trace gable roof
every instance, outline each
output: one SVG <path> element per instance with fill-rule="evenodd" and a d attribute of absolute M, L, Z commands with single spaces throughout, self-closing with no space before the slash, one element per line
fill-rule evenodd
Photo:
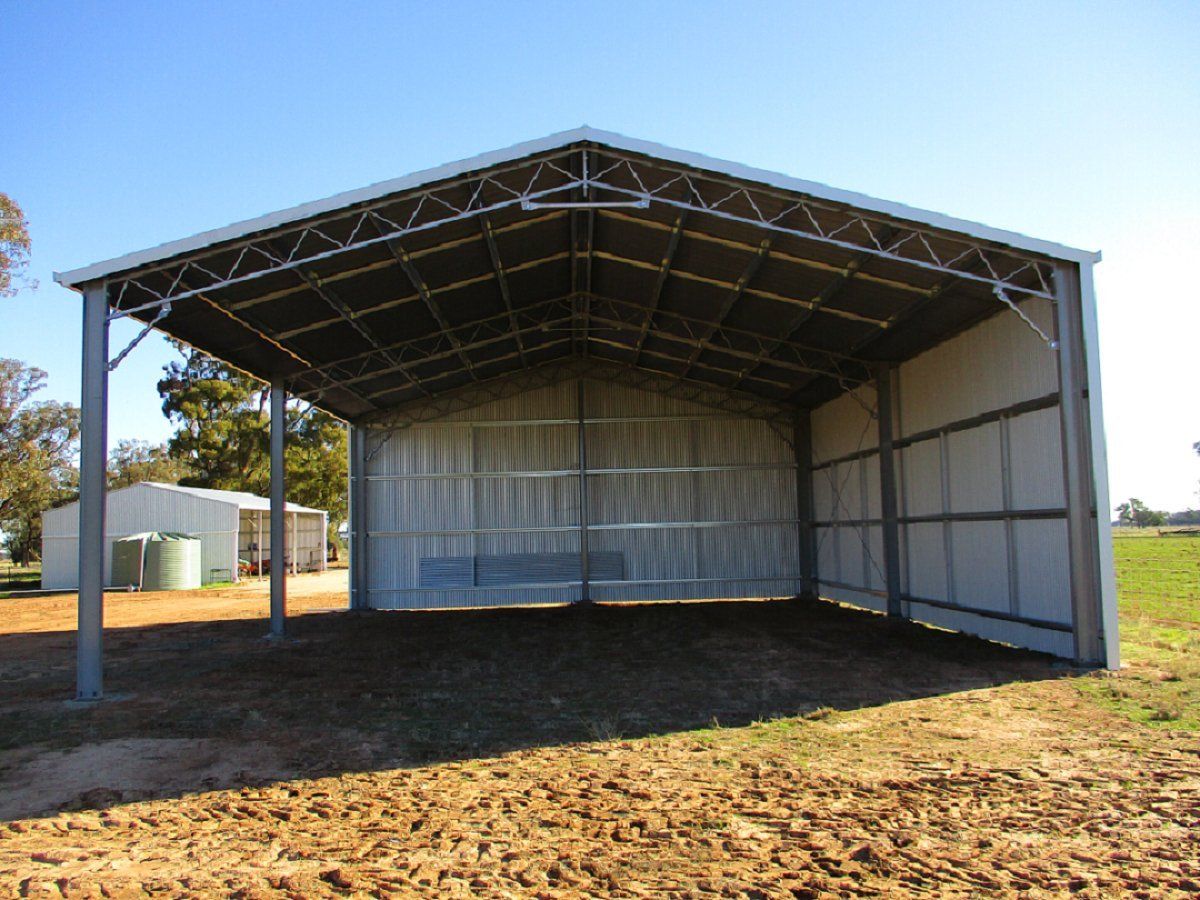
<path fill-rule="evenodd" d="M 485 401 L 500 382 L 542 371 L 563 378 L 595 364 L 662 391 L 716 392 L 738 403 L 765 404 L 783 413 L 814 407 L 872 378 L 876 365 L 904 361 L 1031 297 L 1052 299 L 1057 269 L 1094 264 L 1097 254 L 791 177 L 585 127 L 405 176 L 57 275 L 58 282 L 76 289 L 102 281 L 114 317 L 133 317 L 263 380 L 283 379 L 288 392 L 349 421 L 402 420 L 416 404 L 435 414 L 440 404 Z"/>
<path fill-rule="evenodd" d="M 591 127 L 585 125 L 433 167 L 241 221 L 139 251 L 54 274 L 55 282 L 73 288 L 92 280 L 192 251 L 415 188 L 528 157 L 556 148 L 581 143 L 592 143 L 653 157 L 843 204 L 964 234 L 1061 259 L 1090 263 L 1100 261 L 1100 252 L 1084 250 L 963 219 L 784 174 Z"/>

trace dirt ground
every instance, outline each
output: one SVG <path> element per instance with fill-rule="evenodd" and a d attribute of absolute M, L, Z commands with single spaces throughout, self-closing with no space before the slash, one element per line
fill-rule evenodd
<path fill-rule="evenodd" d="M 3 601 L 0 620 L 0 893 L 33 896 L 385 896 L 861 896 L 865 895 L 1186 896 L 1200 894 L 1200 743 L 1195 732 L 1138 724 L 1091 699 L 1097 679 L 1119 684 L 1126 674 L 1082 674 L 1044 657 L 823 603 L 788 601 L 412 613 L 347 613 L 343 571 L 292 579 L 293 642 L 265 642 L 266 595 L 259 585 L 180 594 L 112 595 L 107 606 L 106 689 L 114 699 L 82 706 L 67 702 L 74 680 L 73 596 Z"/>

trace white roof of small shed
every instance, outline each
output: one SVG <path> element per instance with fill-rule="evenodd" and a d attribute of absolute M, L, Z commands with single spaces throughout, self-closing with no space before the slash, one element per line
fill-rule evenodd
<path fill-rule="evenodd" d="M 247 510 L 269 512 L 270 506 L 269 499 L 244 492 L 188 487 L 173 484 L 152 482 L 140 482 L 136 484 L 108 491 L 108 497 L 140 488 L 149 488 L 185 494 L 200 499 L 236 507 L 240 510 Z M 287 513 L 326 515 L 325 511 L 288 502 L 285 507 Z M 78 500 L 46 511 L 47 514 L 58 514 L 64 510 L 69 510 L 78 506 Z"/>
<path fill-rule="evenodd" d="M 140 485 L 183 493 L 205 499 L 237 506 L 241 509 L 269 511 L 270 507 L 269 499 L 246 492 L 190 487 L 164 483 L 148 482 L 139 482 Z M 325 511 L 289 502 L 284 505 L 287 512 L 301 513 L 324 514 Z"/>

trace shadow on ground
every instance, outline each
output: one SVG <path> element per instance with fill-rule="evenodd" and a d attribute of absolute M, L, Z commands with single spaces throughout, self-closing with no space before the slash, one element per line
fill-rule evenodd
<path fill-rule="evenodd" d="M 64 702 L 74 687 L 74 634 L 67 632 L 0 635 L 0 796 L 18 797 L 0 806 L 4 818 L 288 778 L 418 765 L 442 760 L 487 757 L 520 749 L 584 741 L 642 737 L 710 726 L 735 727 L 770 718 L 799 716 L 821 708 L 850 709 L 1062 674 L 1049 657 L 824 603 L 795 600 L 428 612 L 317 613 L 292 620 L 293 643 L 266 643 L 262 620 L 234 620 L 116 629 L 106 635 L 106 690 L 121 699 L 78 708 Z"/>

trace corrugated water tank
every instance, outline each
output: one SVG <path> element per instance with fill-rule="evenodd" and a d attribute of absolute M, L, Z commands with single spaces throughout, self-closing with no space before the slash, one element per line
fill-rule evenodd
<path fill-rule="evenodd" d="M 113 542 L 112 555 L 112 582 L 114 586 L 139 586 L 142 591 L 195 589 L 201 587 L 201 541 L 189 535 L 174 533 L 150 532 L 127 537 Z"/>

